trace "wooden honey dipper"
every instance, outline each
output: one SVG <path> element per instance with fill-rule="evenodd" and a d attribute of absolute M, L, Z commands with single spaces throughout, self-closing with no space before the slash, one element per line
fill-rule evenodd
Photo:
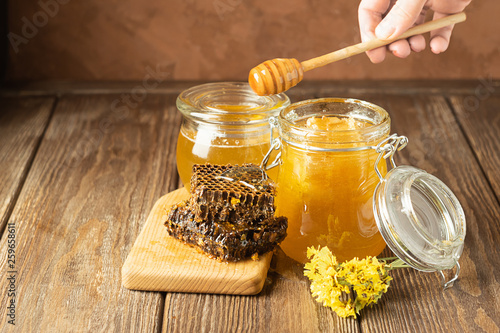
<path fill-rule="evenodd" d="M 249 74 L 249 83 L 254 92 L 261 96 L 271 95 L 283 92 L 297 85 L 303 78 L 303 73 L 313 69 L 321 67 L 336 61 L 344 59 L 391 43 L 395 41 L 424 33 L 458 23 L 462 22 L 466 20 L 466 14 L 463 12 L 449 16 L 422 24 L 411 28 L 401 35 L 396 38 L 387 40 L 375 39 L 366 42 L 360 43 L 314 58 L 301 62 L 293 58 L 288 59 L 280 58 L 265 61 L 252 69 Z"/>

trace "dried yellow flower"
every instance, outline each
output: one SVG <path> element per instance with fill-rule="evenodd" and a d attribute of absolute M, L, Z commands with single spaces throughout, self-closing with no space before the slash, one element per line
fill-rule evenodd
<path fill-rule="evenodd" d="M 318 302 L 322 302 L 324 306 L 332 308 L 339 316 L 343 317 L 356 316 L 365 306 L 375 304 L 387 290 L 392 279 L 387 273 L 389 269 L 400 267 L 406 267 L 406 265 L 399 260 L 395 266 L 388 265 L 383 259 L 379 260 L 375 257 L 370 257 L 360 260 L 357 258 L 342 263 L 338 263 L 335 257 L 327 246 L 315 248 L 310 246 L 307 251 L 307 256 L 310 260 L 305 266 L 304 275 L 310 279 L 311 283 L 310 288 L 313 296 Z"/>

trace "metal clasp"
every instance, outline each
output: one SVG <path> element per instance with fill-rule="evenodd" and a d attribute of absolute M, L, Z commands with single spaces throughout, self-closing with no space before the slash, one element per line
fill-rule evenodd
<path fill-rule="evenodd" d="M 456 269 L 454 277 L 448 281 L 447 282 L 444 274 L 442 270 L 440 271 L 439 272 L 442 278 L 443 286 L 443 291 L 447 289 L 452 287 L 455 281 L 458 279 L 460 270 L 460 266 L 457 259 L 455 258 L 454 260 Z M 453 268 L 454 267 L 450 268 L 453 269 Z"/>
<path fill-rule="evenodd" d="M 280 138 L 274 138 L 274 129 L 278 127 L 278 119 L 275 117 L 270 117 L 269 122 L 271 131 L 270 136 L 270 147 L 268 151 L 261 162 L 260 167 L 264 170 L 268 170 L 273 168 L 279 165 L 279 161 L 281 156 L 281 151 L 277 155 L 273 162 L 269 165 L 267 165 L 271 154 L 272 154 L 273 150 L 281 150 L 281 144 Z"/>
<path fill-rule="evenodd" d="M 273 150 L 280 150 L 281 146 L 281 141 L 277 137 L 272 144 L 270 148 L 264 157 L 260 165 L 260 168 L 267 170 L 271 169 L 279 165 L 279 160 L 281 156 L 281 151 L 279 152 L 273 162 L 269 165 L 267 165 L 268 162 Z"/>
<path fill-rule="evenodd" d="M 379 177 L 380 181 L 384 181 L 384 178 L 378 168 L 379 163 L 382 158 L 386 159 L 390 158 L 392 168 L 397 168 L 394 159 L 394 154 L 399 151 L 406 147 L 408 143 L 408 138 L 405 136 L 399 136 L 395 133 L 388 137 L 382 141 L 374 148 L 379 155 L 378 156 L 374 166 L 377 176 Z"/>

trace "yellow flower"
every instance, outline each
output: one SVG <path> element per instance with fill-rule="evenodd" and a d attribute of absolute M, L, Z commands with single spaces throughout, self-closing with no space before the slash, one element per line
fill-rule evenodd
<path fill-rule="evenodd" d="M 364 306 L 375 304 L 385 292 L 387 292 L 391 278 L 386 272 L 394 267 L 386 264 L 384 260 L 379 261 L 376 257 L 370 257 L 360 260 L 357 258 L 342 263 L 338 263 L 336 258 L 326 246 L 317 248 L 312 247 L 307 249 L 307 257 L 311 261 L 305 264 L 305 268 L 304 275 L 310 279 L 311 283 L 310 288 L 313 296 L 319 302 L 323 303 L 324 306 L 332 308 L 339 316 L 343 317 L 356 316 Z M 398 267 L 405 267 L 404 264 L 398 263 Z"/>

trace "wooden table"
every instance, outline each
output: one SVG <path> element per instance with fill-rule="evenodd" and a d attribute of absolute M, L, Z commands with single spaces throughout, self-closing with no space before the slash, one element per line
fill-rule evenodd
<path fill-rule="evenodd" d="M 234 296 L 130 291 L 121 286 L 121 268 L 155 201 L 164 194 L 181 186 L 176 170 L 175 149 L 181 117 L 175 106 L 176 95 L 196 82 L 164 83 L 153 89 L 139 89 L 142 83 L 70 83 L 20 84 L 3 89 L 0 94 L 0 223 L 3 234 L 0 245 L 1 296 L 0 327 L 3 332 L 296 332 L 498 332 L 500 326 L 500 83 L 489 78 L 463 82 L 304 82 L 289 92 L 292 101 L 331 96 L 360 98 L 382 106 L 391 114 L 394 132 L 408 136 L 411 143 L 397 158 L 398 164 L 410 164 L 428 171 L 447 183 L 462 203 L 467 219 L 467 233 L 464 252 L 460 260 L 462 268 L 459 280 L 452 289 L 442 292 L 439 274 L 406 269 L 393 272 L 394 281 L 377 306 L 364 310 L 359 319 L 342 319 L 313 300 L 301 267 L 277 251 L 264 289 L 258 296 Z M 7 323 L 11 299 L 15 299 L 15 326 Z M 8 261 L 9 242 L 15 238 L 15 264 Z M 123 108 L 123 98 L 128 99 L 129 106 Z"/>

